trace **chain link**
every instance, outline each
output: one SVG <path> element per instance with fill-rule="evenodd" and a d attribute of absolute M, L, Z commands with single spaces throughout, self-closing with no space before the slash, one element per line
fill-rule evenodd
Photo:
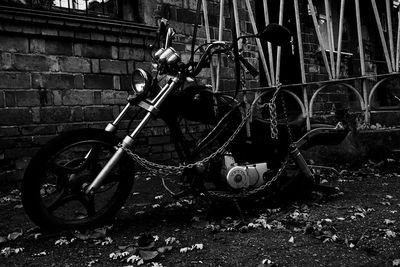
<path fill-rule="evenodd" d="M 276 88 L 275 92 L 274 92 L 273 96 L 268 104 L 270 115 L 270 122 L 271 138 L 274 139 L 278 139 L 278 132 L 277 113 L 276 102 L 276 98 L 281 88 L 281 83 L 279 83 Z"/>

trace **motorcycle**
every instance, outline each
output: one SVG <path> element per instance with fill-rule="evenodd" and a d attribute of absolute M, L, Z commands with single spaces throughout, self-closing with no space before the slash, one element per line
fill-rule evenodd
<path fill-rule="evenodd" d="M 165 36 L 164 46 L 155 51 L 153 59 L 156 66 L 155 77 L 149 72 L 138 67 L 131 75 L 131 87 L 126 105 L 117 117 L 103 129 L 79 129 L 62 133 L 40 149 L 30 162 L 24 175 L 21 189 L 23 206 L 30 219 L 41 228 L 53 230 L 90 227 L 103 223 L 113 217 L 128 197 L 134 184 L 135 164 L 148 169 L 160 171 L 163 184 L 170 193 L 177 197 L 200 194 L 214 198 L 235 199 L 264 196 L 270 190 L 283 190 L 295 181 L 300 181 L 310 188 L 318 184 L 312 171 L 302 156 L 299 150 L 322 144 L 336 144 L 341 142 L 349 132 L 347 125 L 323 126 L 304 132 L 303 121 L 298 124 L 277 119 L 275 102 L 282 91 L 277 87 L 267 105 L 271 115 L 269 119 L 253 118 L 254 108 L 245 108 L 243 103 L 229 93 L 213 92 L 210 87 L 193 83 L 201 71 L 208 66 L 213 55 L 225 54 L 253 74 L 259 73 L 234 46 L 239 39 L 256 38 L 282 46 L 290 42 L 291 36 L 287 29 L 276 24 L 271 24 L 258 34 L 238 37 L 232 44 L 224 41 L 217 41 L 199 46 L 195 51 L 205 50 L 197 62 L 183 63 L 180 56 L 172 47 L 175 31 L 162 22 L 156 37 Z M 153 118 L 161 118 L 167 125 L 180 162 L 179 166 L 162 165 L 151 162 L 134 153 L 136 142 L 140 133 Z M 133 107 L 145 113 L 134 129 L 121 140 L 117 135 L 117 130 L 124 118 L 130 116 Z M 189 138 L 184 124 L 185 120 L 203 125 L 208 125 L 210 129 L 199 140 Z M 180 188 L 175 194 L 168 186 L 164 178 L 172 173 L 179 180 Z M 278 141 L 267 138 L 268 132 L 275 136 L 279 135 Z M 167 81 L 162 87 L 159 76 L 168 77 Z M 260 102 L 267 95 L 261 94 L 254 102 Z M 136 118 L 135 113 L 130 122 Z M 289 160 L 295 162 L 291 166 Z"/>

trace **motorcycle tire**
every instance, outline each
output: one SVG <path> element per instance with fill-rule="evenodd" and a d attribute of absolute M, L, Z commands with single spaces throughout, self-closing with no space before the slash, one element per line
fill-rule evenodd
<path fill-rule="evenodd" d="M 120 140 L 112 134 L 98 129 L 80 129 L 64 133 L 55 138 L 38 151 L 29 164 L 24 175 L 21 188 L 21 195 L 24 208 L 29 217 L 36 225 L 45 230 L 58 230 L 87 228 L 99 225 L 113 219 L 116 213 L 126 201 L 134 182 L 134 162 L 125 154 L 93 195 L 85 195 L 84 190 L 85 186 L 90 184 L 108 160 L 114 153 Z"/>

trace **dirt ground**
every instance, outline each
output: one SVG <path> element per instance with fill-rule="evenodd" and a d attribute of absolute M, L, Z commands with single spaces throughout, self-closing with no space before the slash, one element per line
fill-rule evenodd
<path fill-rule="evenodd" d="M 343 194 L 332 197 L 328 197 L 315 194 L 306 200 L 298 201 L 272 208 L 264 204 L 247 203 L 246 207 L 242 207 L 245 221 L 241 221 L 238 211 L 233 204 L 223 203 L 212 205 L 205 201 L 188 198 L 177 200 L 172 199 L 162 187 L 159 179 L 144 173 L 138 176 L 138 180 L 127 203 L 118 214 L 113 226 L 96 229 L 85 233 L 69 232 L 54 234 L 43 234 L 31 224 L 25 214 L 18 197 L 18 191 L 0 195 L 0 266 L 136 266 L 142 264 L 146 266 L 400 266 L 400 165 L 398 160 L 389 159 L 378 163 L 369 163 L 352 170 L 339 166 L 342 176 L 336 180 Z"/>

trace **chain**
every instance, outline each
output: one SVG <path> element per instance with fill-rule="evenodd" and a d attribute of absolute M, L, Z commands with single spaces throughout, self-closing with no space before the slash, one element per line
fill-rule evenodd
<path fill-rule="evenodd" d="M 261 186 L 254 189 L 255 190 L 247 191 L 243 191 L 239 193 L 229 193 L 221 191 L 208 191 L 208 195 L 219 198 L 231 198 L 229 199 L 246 198 L 252 196 L 264 190 L 269 187 L 281 176 L 283 171 L 286 167 L 288 164 L 289 158 L 288 155 L 277 172 L 271 180 Z"/>
<path fill-rule="evenodd" d="M 278 128 L 277 117 L 276 98 L 281 88 L 281 84 L 279 83 L 276 88 L 275 92 L 274 92 L 273 96 L 268 104 L 269 108 L 270 116 L 270 122 L 271 138 L 274 139 L 278 139 Z"/>
<path fill-rule="evenodd" d="M 240 131 L 251 115 L 252 109 L 250 108 L 241 122 L 237 128 L 225 143 L 219 148 L 208 156 L 199 161 L 185 165 L 176 166 L 160 164 L 153 162 L 147 160 L 132 152 L 129 148 L 125 147 L 121 144 L 117 145 L 121 148 L 137 162 L 138 164 L 147 169 L 156 169 L 164 173 L 173 173 L 182 172 L 186 170 L 191 169 L 197 166 L 201 166 L 215 158 L 219 155 L 225 152 L 227 147 L 235 138 Z"/>
<path fill-rule="evenodd" d="M 288 134 L 289 140 L 289 144 L 293 143 L 293 138 L 291 129 L 289 123 L 287 111 L 286 102 L 285 102 L 283 94 L 281 94 L 281 101 L 283 109 L 283 111 L 285 119 L 286 126 Z"/>

